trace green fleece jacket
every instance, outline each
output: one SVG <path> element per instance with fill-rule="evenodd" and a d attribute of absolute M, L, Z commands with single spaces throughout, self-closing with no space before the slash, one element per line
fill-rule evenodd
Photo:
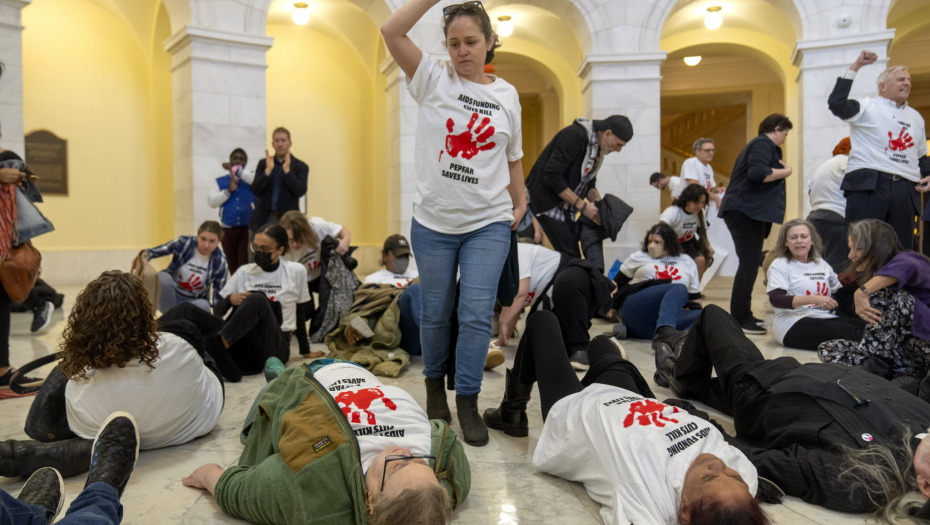
<path fill-rule="evenodd" d="M 244 426 L 247 437 L 238 466 L 229 468 L 220 478 L 215 489 L 215 498 L 220 508 L 228 515 L 262 525 L 320 524 L 335 525 L 367 525 L 370 518 L 365 481 L 357 439 L 337 403 L 306 367 L 290 368 L 265 388 Z M 467 497 L 470 487 L 470 468 L 462 445 L 444 420 L 431 420 L 432 434 L 431 454 L 437 458 L 436 477 L 449 493 L 454 509 Z"/>

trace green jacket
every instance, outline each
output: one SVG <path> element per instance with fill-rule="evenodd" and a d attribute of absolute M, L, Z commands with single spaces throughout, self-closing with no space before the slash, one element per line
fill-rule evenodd
<path fill-rule="evenodd" d="M 215 489 L 215 498 L 220 508 L 228 515 L 262 525 L 306 524 L 349 525 L 367 525 L 370 517 L 358 443 L 349 423 L 333 398 L 305 366 L 289 369 L 265 388 L 244 425 L 245 445 L 238 466 L 229 468 L 220 478 Z M 462 445 L 444 420 L 431 420 L 432 432 L 431 454 L 437 458 L 436 476 L 449 493 L 454 509 L 466 498 L 470 489 L 470 468 Z"/>

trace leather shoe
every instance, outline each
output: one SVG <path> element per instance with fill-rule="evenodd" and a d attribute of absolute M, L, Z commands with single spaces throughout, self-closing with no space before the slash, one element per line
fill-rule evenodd
<path fill-rule="evenodd" d="M 673 348 L 664 342 L 655 346 L 656 351 L 655 358 L 656 371 L 653 378 L 655 383 L 659 386 L 669 388 L 676 394 L 676 396 L 683 399 L 695 397 L 679 382 L 675 378 L 674 368 L 680 354 L 684 339 L 682 338 L 678 341 L 676 341 Z"/>
<path fill-rule="evenodd" d="M 496 409 L 488 409 L 484 412 L 483 417 L 487 427 L 503 431 L 508 435 L 515 437 L 528 437 L 528 422 L 526 409 L 532 390 L 532 385 L 526 386 L 513 377 L 512 370 L 508 369 L 506 373 L 505 393 L 500 407 Z"/>
<path fill-rule="evenodd" d="M 37 505 L 45 509 L 47 523 L 52 523 L 63 508 L 64 498 L 64 489 L 63 480 L 59 472 L 53 468 L 45 467 L 32 474 L 24 485 L 17 499 L 29 505 Z"/>
<path fill-rule="evenodd" d="M 40 469 L 47 467 L 55 468 L 64 478 L 76 475 L 87 470 L 92 448 L 92 441 L 80 438 L 76 438 L 46 443 L 30 440 L 9 440 L 0 442 L 0 476 L 7 477 L 28 477 Z"/>
<path fill-rule="evenodd" d="M 429 419 L 441 419 L 451 424 L 452 418 L 448 403 L 445 385 L 445 378 L 425 378 L 425 382 L 427 395 L 427 406 L 426 411 Z"/>
<path fill-rule="evenodd" d="M 102 425 L 94 441 L 89 474 L 84 488 L 95 482 L 104 482 L 115 488 L 119 497 L 122 496 L 139 455 L 140 438 L 137 425 L 132 415 L 125 412 L 114 412 Z"/>

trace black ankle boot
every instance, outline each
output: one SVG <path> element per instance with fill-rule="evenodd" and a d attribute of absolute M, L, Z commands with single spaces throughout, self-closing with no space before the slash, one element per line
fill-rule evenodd
<path fill-rule="evenodd" d="M 528 422 L 526 412 L 526 407 L 532 391 L 532 385 L 526 386 L 513 377 L 512 370 L 508 369 L 505 378 L 506 382 L 504 397 L 499 409 L 487 409 L 484 413 L 483 418 L 487 427 L 503 431 L 508 435 L 516 437 L 528 437 Z"/>
<path fill-rule="evenodd" d="M 445 378 L 426 378 L 425 380 L 427 395 L 427 406 L 426 411 L 429 419 L 441 419 L 451 424 L 452 418 L 450 409 L 448 404 L 445 386 Z"/>
<path fill-rule="evenodd" d="M 11 440 L 0 442 L 0 476 L 7 477 L 28 477 L 41 468 L 46 467 L 51 467 L 57 470 L 64 477 L 74 476 L 86 471 L 89 467 L 93 442 L 82 438 L 75 438 L 56 442 L 44 443 L 31 440 L 23 441 Z"/>
<path fill-rule="evenodd" d="M 678 398 L 683 399 L 695 398 L 695 396 L 676 379 L 674 369 L 682 349 L 684 338 L 681 338 L 671 347 L 666 343 L 657 344 L 655 348 L 656 352 L 655 357 L 656 372 L 654 374 L 654 382 L 659 386 L 669 388 L 673 391 Z"/>
<path fill-rule="evenodd" d="M 488 443 L 489 439 L 487 428 L 478 410 L 477 404 L 478 394 L 468 396 L 456 395 L 456 403 L 458 420 L 461 427 L 465 443 L 477 447 L 484 446 Z"/>

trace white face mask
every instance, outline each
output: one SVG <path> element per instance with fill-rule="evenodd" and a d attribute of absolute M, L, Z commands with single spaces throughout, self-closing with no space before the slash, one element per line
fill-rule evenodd
<path fill-rule="evenodd" d="M 410 256 L 395 258 L 392 263 L 393 271 L 396 274 L 401 275 L 405 273 L 409 265 Z"/>
<path fill-rule="evenodd" d="M 663 257 L 665 253 L 665 249 L 663 245 L 659 243 L 655 242 L 650 242 L 648 245 L 648 252 L 651 257 L 657 259 Z"/>

